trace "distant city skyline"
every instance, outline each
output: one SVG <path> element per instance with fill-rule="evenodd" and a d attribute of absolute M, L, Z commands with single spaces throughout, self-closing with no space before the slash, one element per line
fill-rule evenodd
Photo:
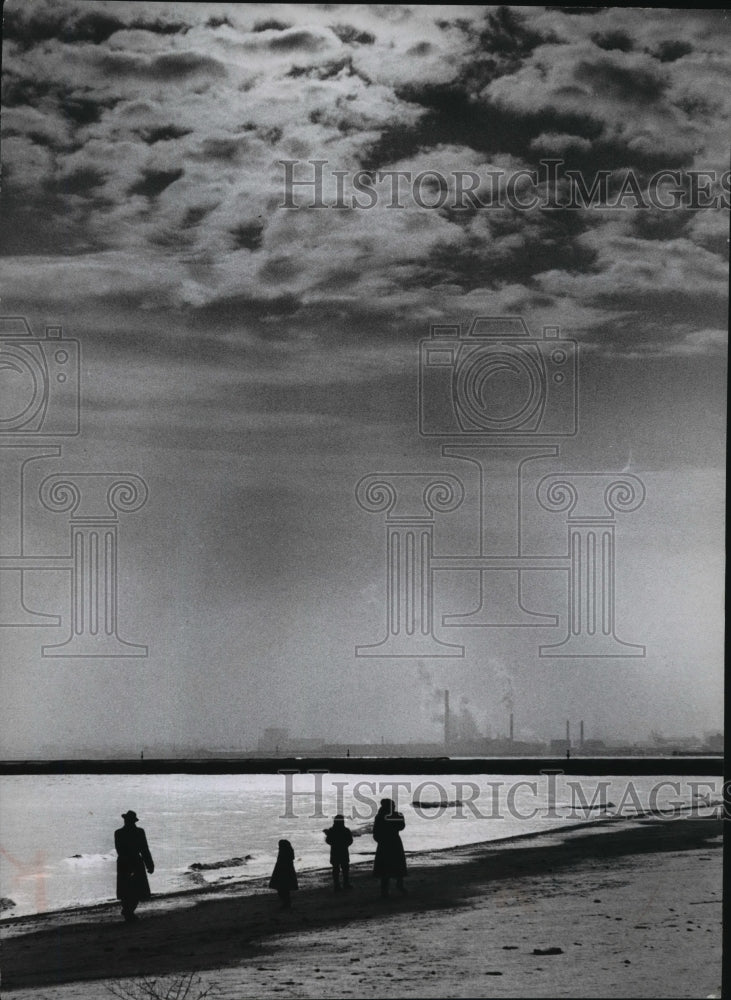
<path fill-rule="evenodd" d="M 199 755 L 272 754 L 284 756 L 291 752 L 302 753 L 321 751 L 357 754 L 360 747 L 431 747 L 433 751 L 447 746 L 438 733 L 406 741 L 399 740 L 387 733 L 365 740 L 349 740 L 347 734 L 331 740 L 319 736 L 294 733 L 285 728 L 271 727 L 250 739 L 229 744 L 192 746 L 165 742 L 151 743 L 136 750 L 123 744 L 108 747 L 103 756 L 152 759 L 156 756 L 173 758 Z M 571 730 L 571 747 L 578 750 L 585 744 L 588 752 L 601 746 L 607 749 L 629 746 L 648 749 L 654 748 L 658 754 L 690 746 L 718 753 L 723 750 L 723 730 L 710 728 L 696 733 L 659 733 L 651 730 L 634 738 L 624 739 L 609 731 L 594 733 L 585 730 L 583 740 L 579 734 L 580 719 Z M 553 730 L 528 737 L 517 728 L 512 742 L 507 728 L 504 732 L 480 733 L 471 738 L 454 737 L 454 747 L 472 742 L 485 744 L 484 751 L 489 757 L 490 743 L 500 744 L 503 752 L 511 742 L 521 746 L 542 744 L 544 751 L 548 751 L 551 743 L 565 743 L 565 721 Z M 77 745 L 67 756 L 89 758 L 99 755 L 98 746 Z M 52 759 L 58 752 L 54 744 L 41 744 L 33 756 L 42 759 Z"/>

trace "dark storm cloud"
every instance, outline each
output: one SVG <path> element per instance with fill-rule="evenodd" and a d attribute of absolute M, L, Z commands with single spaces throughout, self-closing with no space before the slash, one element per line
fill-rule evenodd
<path fill-rule="evenodd" d="M 59 39 L 65 44 L 91 43 L 100 45 L 118 31 L 134 29 L 165 35 L 186 33 L 189 29 L 189 24 L 161 17 L 156 19 L 134 18 L 128 22 L 109 12 L 109 8 L 86 11 L 82 9 L 59 10 L 50 6 L 37 10 L 27 10 L 22 7 L 9 7 L 5 10 L 3 20 L 3 35 L 6 40 L 16 42 L 22 48 L 28 48 L 41 41 Z"/>
<path fill-rule="evenodd" d="M 162 55 L 152 60 L 149 70 L 149 75 L 155 79 L 172 80 L 183 78 L 196 73 L 203 73 L 215 76 L 226 76 L 226 70 L 222 63 L 211 57 L 191 52 L 180 52 Z"/>
<path fill-rule="evenodd" d="M 319 66 L 293 66 L 286 75 L 293 78 L 304 76 L 310 79 L 323 80 L 331 79 L 342 74 L 349 76 L 357 77 L 367 84 L 373 82 L 363 72 L 355 68 L 352 57 L 348 56 L 341 59 L 327 62 Z"/>
<path fill-rule="evenodd" d="M 160 194 L 183 175 L 183 169 L 175 169 L 171 170 L 148 170 L 144 171 L 142 177 L 129 188 L 129 194 L 139 194 L 150 198 L 154 198 Z"/>
<path fill-rule="evenodd" d="M 185 34 L 190 28 L 189 24 L 182 22 L 158 19 L 152 21 L 143 19 L 133 19 L 127 26 L 128 29 L 146 31 L 156 34 L 165 35 Z"/>
<path fill-rule="evenodd" d="M 268 295 L 238 294 L 223 295 L 194 309 L 187 310 L 183 325 L 194 340 L 200 330 L 208 331 L 211 336 L 211 357 L 215 356 L 215 333 L 246 328 L 248 339 L 241 341 L 241 350 L 248 350 L 253 338 L 253 343 L 281 345 L 283 349 L 294 348 L 301 332 L 316 333 L 318 341 L 330 351 L 322 359 L 329 369 L 314 367 L 308 380 L 329 382 L 340 371 L 343 382 L 359 381 L 362 374 L 351 365 L 346 351 L 341 365 L 338 361 L 339 349 L 345 347 L 383 348 L 385 358 L 388 348 L 402 341 L 415 343 L 424 333 L 424 323 L 420 317 L 409 318 L 396 311 L 387 300 L 352 299 L 347 305 L 326 297 L 319 301 L 307 301 L 300 295 L 276 291 L 276 282 L 271 282 Z M 277 358 L 268 357 L 268 364 L 281 365 L 284 356 Z M 372 375 L 377 378 L 383 375 L 380 365 L 375 365 Z M 237 350 L 235 341 L 227 340 L 225 350 Z M 306 375 L 290 370 L 290 375 L 299 381 Z M 258 359 L 264 362 L 268 355 L 262 354 Z M 284 367 L 280 374 L 286 375 Z"/>
<path fill-rule="evenodd" d="M 407 158 L 420 150 L 443 144 L 465 146 L 473 150 L 490 154 L 503 152 L 523 156 L 529 153 L 531 140 L 541 132 L 549 130 L 564 132 L 595 140 L 601 133 L 601 123 L 593 119 L 590 114 L 525 114 L 517 116 L 488 101 L 474 100 L 463 86 L 450 84 L 402 88 L 397 94 L 403 101 L 423 107 L 426 112 L 414 127 L 395 126 L 384 129 L 380 137 L 362 154 L 362 164 L 370 170 Z"/>
<path fill-rule="evenodd" d="M 576 16 L 582 17 L 599 15 L 612 8 L 601 6 L 589 6 L 591 7 L 576 5 L 578 6 L 547 6 L 546 10 L 550 12 L 554 11 L 571 17 Z"/>
<path fill-rule="evenodd" d="M 187 51 L 168 53 L 149 59 L 139 56 L 116 52 L 101 54 L 96 59 L 97 66 L 104 73 L 112 75 L 140 76 L 155 80 L 171 81 L 199 74 L 214 76 L 226 76 L 226 70 L 221 62 L 209 56 Z"/>
<path fill-rule="evenodd" d="M 321 36 L 305 29 L 290 29 L 267 40 L 267 45 L 272 51 L 285 52 L 291 52 L 304 51 L 313 53 L 319 51 L 325 43 Z"/>
<path fill-rule="evenodd" d="M 115 106 L 116 100 L 106 100 L 100 101 L 90 96 L 60 92 L 58 96 L 58 106 L 69 119 L 77 125 L 84 126 L 98 122 L 101 118 L 105 111 Z"/>
<path fill-rule="evenodd" d="M 377 140 L 360 154 L 362 165 L 367 169 L 376 170 L 442 144 L 461 146 L 489 155 L 508 153 L 530 163 L 539 163 L 534 140 L 541 135 L 554 133 L 575 137 L 589 142 L 568 142 L 562 151 L 566 169 L 585 171 L 589 177 L 599 169 L 630 167 L 646 176 L 659 169 L 686 166 L 692 161 L 693 149 L 670 151 L 634 145 L 632 133 L 625 136 L 607 134 L 603 122 L 589 110 L 584 113 L 545 108 L 538 112 L 527 112 L 504 107 L 488 99 L 475 100 L 461 85 L 439 85 L 416 88 L 406 87 L 399 91 L 399 97 L 406 102 L 424 107 L 427 111 L 413 127 L 386 127 Z M 631 86 L 632 74 L 607 72 L 594 74 L 589 66 L 585 77 L 598 87 L 600 77 L 613 80 L 615 88 Z M 638 74 L 650 97 L 659 85 L 653 78 Z"/>
<path fill-rule="evenodd" d="M 206 27 L 213 29 L 216 29 L 220 27 L 234 28 L 233 23 L 225 16 L 211 16 L 206 22 Z"/>
<path fill-rule="evenodd" d="M 26 10 L 21 7 L 10 7 L 4 11 L 3 24 L 3 35 L 5 40 L 16 42 L 23 47 L 29 47 L 41 41 L 59 38 L 69 45 L 78 42 L 89 42 L 98 44 L 106 40 L 113 34 L 127 26 L 115 16 L 98 10 L 83 14 L 77 11 L 59 11 L 48 8 L 40 11 Z"/>
<path fill-rule="evenodd" d="M 146 71 L 150 64 L 144 59 L 140 57 L 121 52 L 105 52 L 96 56 L 94 60 L 98 69 L 103 73 L 112 77 L 117 76 L 136 76 Z"/>
<path fill-rule="evenodd" d="M 682 40 L 668 40 L 661 42 L 655 53 L 657 58 L 662 62 L 674 62 L 683 57 L 693 52 L 693 48 L 689 43 Z"/>
<path fill-rule="evenodd" d="M 272 30 L 279 31 L 285 31 L 292 27 L 290 24 L 274 19 L 266 19 L 255 23 L 251 30 L 256 33 Z"/>
<path fill-rule="evenodd" d="M 210 138 L 203 141 L 200 153 L 202 159 L 207 160 L 217 160 L 227 162 L 234 162 L 239 159 L 246 150 L 248 145 L 246 138 Z"/>
<path fill-rule="evenodd" d="M 259 275 L 265 284 L 281 284 L 302 273 L 305 267 L 304 262 L 301 262 L 291 256 L 271 257 L 259 270 Z"/>
<path fill-rule="evenodd" d="M 158 142 L 178 139 L 191 134 L 192 129 L 174 125 L 175 124 L 169 124 L 146 129 L 141 131 L 141 138 L 148 144 L 153 145 Z"/>
<path fill-rule="evenodd" d="M 631 130 L 623 134 L 608 126 L 606 105 L 596 107 L 591 94 L 601 95 L 603 101 L 632 104 L 662 100 L 669 81 L 650 64 L 626 65 L 609 54 L 592 60 L 575 58 L 571 74 L 557 91 L 555 103 L 551 103 L 550 88 L 540 95 L 540 109 L 521 106 L 510 100 L 496 100 L 485 90 L 493 81 L 520 73 L 540 51 L 551 52 L 550 61 L 558 61 L 572 49 L 560 43 L 554 31 L 539 31 L 527 24 L 521 15 L 505 7 L 488 13 L 482 26 L 473 26 L 468 38 L 470 54 L 456 80 L 443 84 L 404 85 L 396 90 L 400 101 L 426 109 L 415 126 L 387 128 L 362 156 L 362 165 L 373 169 L 443 143 L 462 145 L 486 154 L 509 153 L 530 162 L 536 162 L 534 141 L 541 135 L 555 133 L 590 141 L 565 145 L 568 168 L 590 171 L 603 167 L 630 166 L 639 171 L 653 171 L 662 166 L 685 166 L 693 156 L 695 143 L 688 139 L 687 148 L 670 151 L 635 142 Z M 622 58 L 631 47 L 627 34 L 618 30 L 594 34 L 593 38 Z M 565 107 L 565 98 L 573 96 L 574 108 Z"/>
<path fill-rule="evenodd" d="M 631 217 L 630 232 L 641 239 L 662 241 L 675 239 L 688 235 L 687 231 L 696 215 L 693 211 L 680 208 L 672 212 L 652 210 L 635 212 Z"/>
<path fill-rule="evenodd" d="M 181 226 L 185 229 L 197 226 L 212 210 L 212 206 L 198 206 L 187 208 L 181 222 Z"/>
<path fill-rule="evenodd" d="M 284 293 L 270 297 L 256 297 L 246 293 L 221 296 L 210 302 L 206 303 L 193 311 L 198 320 L 206 325 L 210 323 L 214 330 L 217 326 L 226 327 L 235 326 L 241 322 L 242 317 L 246 316 L 248 322 L 255 324 L 262 319 L 276 321 L 290 318 L 296 315 L 302 306 L 300 297 L 291 293 Z M 268 336 L 275 337 L 283 335 L 283 328 L 278 332 L 276 326 L 261 329 Z"/>
<path fill-rule="evenodd" d="M 106 178 L 102 171 L 92 168 L 80 168 L 64 176 L 60 176 L 51 183 L 50 188 L 58 193 L 68 195 L 91 195 L 93 189 L 102 185 Z"/>
<path fill-rule="evenodd" d="M 507 281 L 524 283 L 529 290 L 533 276 L 551 270 L 578 273 L 592 271 L 596 260 L 595 249 L 582 245 L 578 238 L 584 229 L 584 224 L 576 215 L 547 213 L 528 223 L 518 213 L 506 212 L 490 219 L 489 239 L 484 229 L 469 233 L 458 243 L 441 245 L 429 254 L 423 274 L 417 280 L 428 286 L 438 283 L 453 285 L 463 290 L 499 286 Z"/>
<path fill-rule="evenodd" d="M 3 81 L 2 102 L 6 108 L 40 107 L 49 106 L 76 126 L 84 126 L 99 122 L 105 110 L 115 107 L 117 99 L 109 97 L 102 98 L 89 87 L 74 88 L 48 80 L 38 80 L 13 74 L 12 71 L 6 74 Z"/>
<path fill-rule="evenodd" d="M 371 45 L 376 41 L 375 36 L 369 32 L 360 30 L 350 25 L 344 24 L 338 24 L 331 26 L 334 33 L 344 44 Z"/>
<path fill-rule="evenodd" d="M 407 50 L 408 55 L 417 57 L 426 55 L 433 51 L 433 46 L 428 42 L 424 41 L 416 44 Z"/>
<path fill-rule="evenodd" d="M 7 71 L 3 76 L 2 97 L 3 104 L 6 108 L 36 106 L 51 89 L 51 84 L 46 81 L 40 81 L 20 76 Z"/>
<path fill-rule="evenodd" d="M 15 256 L 31 258 L 33 255 L 42 254 L 50 255 L 63 253 L 67 255 L 86 252 L 89 248 L 88 240 L 83 234 L 76 232 L 67 224 L 61 224 L 50 215 L 43 226 L 38 225 L 39 201 L 32 207 L 19 206 L 3 212 L 3 225 L 0 230 L 0 257 Z"/>
<path fill-rule="evenodd" d="M 262 244 L 263 225 L 248 225 L 244 224 L 234 228 L 231 232 L 234 242 L 234 248 L 239 249 L 256 250 L 260 248 Z"/>
<path fill-rule="evenodd" d="M 524 59 L 540 45 L 555 37 L 552 31 L 543 33 L 531 27 L 518 11 L 506 6 L 502 6 L 488 12 L 477 36 L 478 45 L 475 54 L 484 56 L 485 53 L 495 53 L 518 60 Z"/>
<path fill-rule="evenodd" d="M 577 81 L 582 84 L 588 84 L 593 91 L 613 97 L 623 102 L 657 101 L 667 89 L 668 81 L 650 69 L 635 67 L 622 67 L 606 58 L 592 61 L 583 61 L 578 64 L 574 74 Z"/>
<path fill-rule="evenodd" d="M 634 47 L 634 43 L 631 37 L 624 30 L 616 30 L 612 31 L 595 33 L 591 35 L 591 39 L 599 48 L 610 51 L 617 50 L 628 52 L 632 51 Z"/>

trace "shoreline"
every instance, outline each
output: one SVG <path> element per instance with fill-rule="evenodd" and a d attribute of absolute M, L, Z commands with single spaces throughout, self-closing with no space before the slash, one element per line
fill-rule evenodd
<path fill-rule="evenodd" d="M 275 894 L 266 888 L 267 878 L 187 889 L 155 897 L 140 908 L 140 922 L 130 926 L 120 922 L 117 903 L 103 903 L 2 920 L 0 930 L 3 939 L 2 990 L 37 997 L 39 988 L 60 988 L 59 996 L 98 997 L 99 981 L 142 976 L 161 976 L 209 970 L 213 978 L 230 978 L 272 949 L 281 934 L 295 935 L 287 947 L 295 947 L 302 934 L 338 935 L 342 932 L 356 940 L 381 932 L 385 904 L 377 896 L 377 884 L 370 874 L 370 861 L 352 866 L 353 892 L 332 894 L 328 869 L 303 870 L 291 911 L 279 912 Z M 613 872 L 613 865 L 631 865 L 640 879 L 653 867 L 660 870 L 672 861 L 683 869 L 697 860 L 702 875 L 711 871 L 706 859 L 720 861 L 721 819 L 645 819 L 606 821 L 552 831 L 408 855 L 410 895 L 386 901 L 388 921 L 419 920 L 430 923 L 437 942 L 450 930 L 444 921 L 469 912 L 484 917 L 494 911 L 494 894 L 512 896 L 549 880 L 559 883 L 585 878 L 587 870 Z M 675 893 L 678 883 L 677 875 L 665 886 L 655 881 L 655 892 Z M 448 995 L 462 995 L 441 980 L 433 984 Z M 292 996 L 337 996 L 341 993 L 304 992 Z M 76 993 L 64 991 L 63 984 L 76 984 Z M 576 992 L 562 995 L 587 995 L 583 984 Z M 265 996 L 265 983 L 252 996 Z M 719 912 L 721 880 L 717 878 Z M 232 998 L 250 995 L 233 991 Z M 670 996 L 660 988 L 656 996 Z"/>
<path fill-rule="evenodd" d="M 206 758 L 34 759 L 0 760 L 0 776 L 60 775 L 73 774 L 170 774 L 177 773 L 210 774 L 303 773 L 318 771 L 326 773 L 419 774 L 538 774 L 548 771 L 570 775 L 680 775 L 706 774 L 717 776 L 723 774 L 724 758 L 721 752 L 644 756 L 591 756 L 578 754 L 572 757 L 538 756 L 469 757 L 388 755 L 380 756 L 301 756 Z"/>
<path fill-rule="evenodd" d="M 693 804 L 679 808 L 655 809 L 628 816 L 620 814 L 599 816 L 579 822 L 571 822 L 548 829 L 527 832 L 489 840 L 478 840 L 467 843 L 405 851 L 409 863 L 436 863 L 457 864 L 465 854 L 472 854 L 476 849 L 509 848 L 515 843 L 550 841 L 575 832 L 597 832 L 614 827 L 630 827 L 639 820 L 656 819 L 664 823 L 676 820 L 713 820 L 719 818 L 719 813 L 711 816 L 697 814 L 697 805 Z M 220 893 L 226 895 L 238 892 L 246 896 L 247 890 L 268 887 L 269 875 L 232 875 L 217 881 L 197 884 L 183 888 L 153 892 L 152 899 L 145 905 L 166 908 L 175 901 Z M 115 898 L 107 897 L 85 902 L 77 902 L 36 913 L 12 913 L 10 909 L 0 916 L 0 939 L 6 927 L 12 934 L 14 926 L 23 923 L 42 922 L 74 916 L 82 917 L 119 906 Z M 300 878 L 313 875 L 329 875 L 330 869 L 327 864 L 299 869 Z M 351 872 L 367 871 L 372 863 L 370 859 L 351 863 Z"/>
<path fill-rule="evenodd" d="M 605 825 L 629 821 L 627 817 L 618 816 L 558 826 L 550 831 L 535 831 L 487 841 L 478 841 L 439 848 L 430 848 L 405 852 L 408 860 L 412 862 L 437 857 L 448 864 L 457 863 L 459 855 L 477 848 L 508 846 L 514 842 L 536 840 L 560 836 L 565 832 L 593 828 L 599 829 Z M 220 893 L 226 895 L 236 892 L 246 895 L 246 890 L 267 887 L 269 875 L 247 877 L 233 876 L 229 879 L 172 890 L 153 892 L 152 898 L 146 905 L 155 904 L 159 907 L 177 900 Z M 111 907 L 118 909 L 117 899 L 108 898 L 82 903 L 74 903 L 37 913 L 11 914 L 0 917 L 0 937 L 5 927 L 12 932 L 14 925 L 22 923 L 47 922 L 72 916 L 83 916 L 105 911 Z M 299 878 L 312 875 L 329 875 L 331 869 L 327 864 L 311 868 L 299 869 Z M 373 863 L 370 859 L 351 863 L 351 873 L 366 872 Z"/>

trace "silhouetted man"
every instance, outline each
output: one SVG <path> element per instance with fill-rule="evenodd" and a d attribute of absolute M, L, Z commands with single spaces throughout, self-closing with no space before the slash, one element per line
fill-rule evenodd
<path fill-rule="evenodd" d="M 391 877 L 395 878 L 397 887 L 401 893 L 406 894 L 403 879 L 407 872 L 405 853 L 400 835 L 405 826 L 404 816 L 397 811 L 394 800 L 383 798 L 380 803 L 380 807 L 373 823 L 373 837 L 376 841 L 377 847 L 374 861 L 373 874 L 381 879 L 381 898 L 389 898 L 389 881 Z"/>
<path fill-rule="evenodd" d="M 114 836 L 117 855 L 117 898 L 121 901 L 123 918 L 129 922 L 137 919 L 134 912 L 139 902 L 150 899 L 151 895 L 147 874 L 154 873 L 154 864 L 148 846 L 144 830 L 136 826 L 138 818 L 135 812 L 131 810 L 122 815 L 124 826 L 116 830 Z"/>

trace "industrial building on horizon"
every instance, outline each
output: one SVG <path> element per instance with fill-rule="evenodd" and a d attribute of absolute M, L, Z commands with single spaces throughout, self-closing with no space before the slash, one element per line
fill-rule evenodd
<path fill-rule="evenodd" d="M 565 720 L 565 736 L 560 738 L 524 739 L 516 738 L 514 711 L 509 711 L 507 735 L 494 738 L 480 733 L 471 716 L 463 711 L 457 714 L 450 708 L 450 691 L 443 692 L 443 740 L 398 742 L 382 738 L 378 741 L 366 742 L 343 741 L 331 742 L 318 738 L 292 736 L 287 728 L 273 727 L 265 729 L 258 741 L 255 753 L 266 756 L 290 756 L 294 754 L 333 756 L 466 756 L 492 757 L 519 756 L 651 756 L 679 753 L 718 754 L 724 751 L 724 738 L 720 731 L 707 732 L 701 737 L 690 735 L 665 737 L 653 730 L 646 741 L 627 741 L 612 739 L 586 738 L 584 719 L 578 721 L 578 738 L 572 738 L 571 720 Z"/>

